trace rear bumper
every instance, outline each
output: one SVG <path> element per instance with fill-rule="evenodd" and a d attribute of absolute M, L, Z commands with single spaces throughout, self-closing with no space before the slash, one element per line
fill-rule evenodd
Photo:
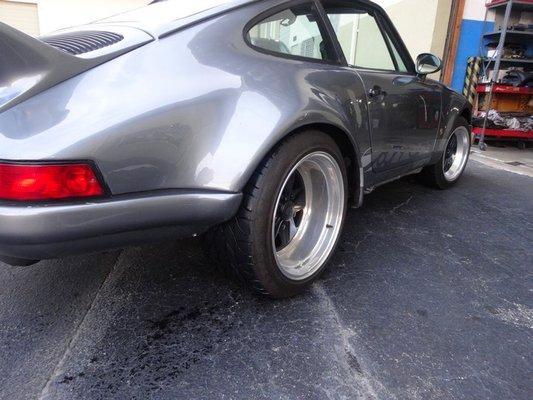
<path fill-rule="evenodd" d="M 40 205 L 30 205 L 6 204 L 0 205 L 0 259 L 11 264 L 20 265 L 28 264 L 32 260 L 54 258 L 69 254 L 101 251 L 169 238 L 184 237 L 202 233 L 210 227 L 230 219 L 238 210 L 242 197 L 241 193 L 209 192 L 198 192 L 179 190 L 129 196 L 119 196 L 109 199 L 81 203 Z"/>

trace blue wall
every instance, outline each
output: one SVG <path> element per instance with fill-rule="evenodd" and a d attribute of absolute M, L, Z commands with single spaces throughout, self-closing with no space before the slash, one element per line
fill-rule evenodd
<path fill-rule="evenodd" d="M 451 87 L 457 92 L 462 93 L 466 74 L 467 59 L 470 57 L 479 55 L 479 47 L 481 35 L 483 34 L 483 29 L 484 21 L 472 20 L 466 19 L 462 21 L 461 31 L 453 74 Z M 487 22 L 486 25 L 485 32 L 491 32 L 494 28 L 494 22 Z"/>

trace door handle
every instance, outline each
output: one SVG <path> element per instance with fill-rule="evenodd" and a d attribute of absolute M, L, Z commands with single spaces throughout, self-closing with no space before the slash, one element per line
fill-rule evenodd
<path fill-rule="evenodd" d="M 385 96 L 386 94 L 386 92 L 382 90 L 382 89 L 380 86 L 376 85 L 370 89 L 368 93 L 368 95 L 371 99 L 372 98 L 379 96 Z"/>

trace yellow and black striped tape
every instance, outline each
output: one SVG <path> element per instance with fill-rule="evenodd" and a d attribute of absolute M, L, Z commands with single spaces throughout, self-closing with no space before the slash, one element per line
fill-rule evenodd
<path fill-rule="evenodd" d="M 473 106 L 475 101 L 476 91 L 482 61 L 480 57 L 469 57 L 467 65 L 466 76 L 464 85 L 463 94 Z"/>

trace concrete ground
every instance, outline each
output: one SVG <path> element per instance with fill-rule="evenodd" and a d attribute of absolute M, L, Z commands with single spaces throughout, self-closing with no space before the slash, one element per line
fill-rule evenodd
<path fill-rule="evenodd" d="M 135 248 L 94 256 L 82 256 L 43 262 L 31 268 L 0 268 L 0 399 L 403 399 L 531 399 L 533 392 L 532 334 L 533 330 L 532 265 L 533 178 L 496 169 L 471 161 L 462 181 L 450 191 L 431 190 L 408 178 L 383 186 L 367 197 L 363 209 L 349 211 L 340 246 L 326 273 L 304 296 L 284 301 L 263 300 L 225 280 L 203 257 L 196 242 L 186 241 Z"/>
<path fill-rule="evenodd" d="M 511 142 L 488 142 L 486 151 L 481 151 L 476 144 L 472 149 L 472 159 L 493 167 L 533 177 L 533 151 L 530 145 L 528 149 L 521 150 L 517 148 L 515 144 Z"/>

